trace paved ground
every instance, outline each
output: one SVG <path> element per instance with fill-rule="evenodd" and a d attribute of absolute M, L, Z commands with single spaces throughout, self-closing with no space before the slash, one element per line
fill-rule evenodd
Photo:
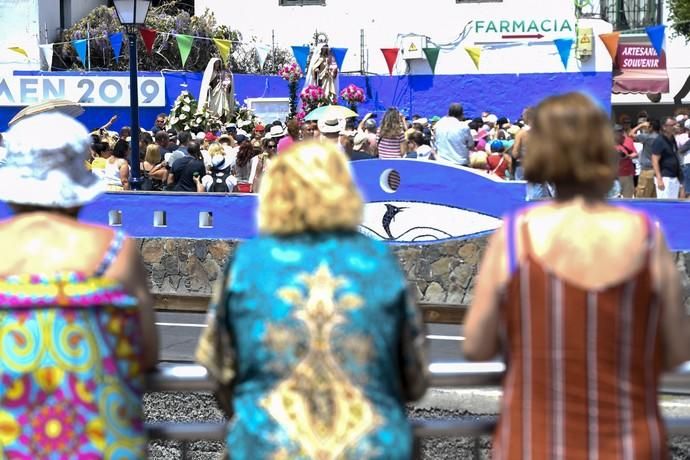
<path fill-rule="evenodd" d="M 494 419 L 498 412 L 500 393 L 499 388 L 483 388 L 479 389 L 448 390 L 431 389 L 425 399 L 408 408 L 410 418 L 431 419 L 465 417 L 473 419 L 480 418 Z M 173 393 L 167 394 L 155 393 L 146 396 L 144 402 L 145 413 L 148 421 L 164 421 L 187 422 L 191 421 L 218 422 L 223 421 L 223 415 L 216 405 L 212 395 L 200 393 Z M 193 353 L 204 322 L 204 314 L 158 313 L 157 319 L 161 343 L 161 360 L 171 362 L 192 360 Z M 422 443 L 422 458 L 426 460 L 489 458 L 490 440 L 487 436 L 477 439 L 460 438 L 456 439 L 428 439 Z M 431 352 L 431 362 L 463 362 L 461 351 L 462 329 L 455 326 L 434 325 L 428 330 Z M 187 458 L 197 460 L 220 460 L 223 444 L 215 442 L 197 442 L 189 444 Z M 153 441 L 150 445 L 150 459 L 169 460 L 181 458 L 180 443 L 171 441 Z M 663 414 L 668 417 L 690 417 L 690 398 L 684 398 L 663 396 L 662 401 Z M 690 459 L 690 437 L 673 437 L 671 441 L 672 459 Z"/>

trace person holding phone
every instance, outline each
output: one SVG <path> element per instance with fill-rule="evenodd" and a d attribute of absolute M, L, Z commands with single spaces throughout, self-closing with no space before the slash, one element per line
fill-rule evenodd
<path fill-rule="evenodd" d="M 170 173 L 168 176 L 168 183 L 169 189 L 179 192 L 205 192 L 205 188 L 201 182 L 201 178 L 206 174 L 206 168 L 202 157 L 199 143 L 195 141 L 190 141 L 187 146 L 188 155 L 178 159 L 172 164 Z"/>

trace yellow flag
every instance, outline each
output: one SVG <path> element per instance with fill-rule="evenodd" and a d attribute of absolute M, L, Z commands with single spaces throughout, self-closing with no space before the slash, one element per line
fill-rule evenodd
<path fill-rule="evenodd" d="M 9 47 L 8 49 L 24 56 L 28 59 L 29 58 L 28 54 L 26 50 L 20 47 L 16 46 L 12 47 Z"/>
<path fill-rule="evenodd" d="M 468 54 L 474 63 L 477 69 L 478 71 L 479 69 L 480 60 L 482 49 L 479 47 L 465 47 L 465 49 Z"/>
<path fill-rule="evenodd" d="M 218 39 L 214 38 L 213 40 L 218 49 L 219 53 L 224 64 L 227 65 L 227 61 L 232 47 L 230 40 Z"/>

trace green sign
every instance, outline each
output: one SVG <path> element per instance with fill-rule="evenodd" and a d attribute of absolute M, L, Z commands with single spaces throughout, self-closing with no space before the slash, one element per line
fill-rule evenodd
<path fill-rule="evenodd" d="M 547 18 L 545 19 L 523 19 L 519 20 L 515 19 L 509 20 L 510 19 L 474 20 L 474 32 L 477 34 L 498 33 L 503 34 L 537 34 L 560 33 L 566 32 L 575 33 L 574 21 L 567 19 Z"/>

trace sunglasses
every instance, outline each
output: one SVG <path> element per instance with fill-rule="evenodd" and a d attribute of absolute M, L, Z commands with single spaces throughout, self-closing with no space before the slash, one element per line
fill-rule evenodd
<path fill-rule="evenodd" d="M 268 147 L 267 148 L 271 149 L 275 149 L 277 146 L 274 144 L 270 144 L 266 146 Z"/>

